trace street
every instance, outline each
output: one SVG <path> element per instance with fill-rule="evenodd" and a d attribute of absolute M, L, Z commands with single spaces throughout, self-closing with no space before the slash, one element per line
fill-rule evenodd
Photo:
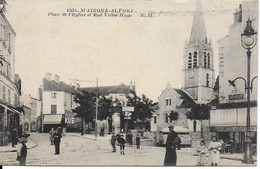
<path fill-rule="evenodd" d="M 38 145 L 36 147 L 28 150 L 27 160 L 26 165 L 31 166 L 40 166 L 42 165 L 47 166 L 64 165 L 69 166 L 84 165 L 91 166 L 95 165 L 104 166 L 123 166 L 121 165 L 130 166 L 162 166 L 164 161 L 165 148 L 161 147 L 141 146 L 141 149 L 136 149 L 134 146 L 130 147 L 126 146 L 125 151 L 125 155 L 120 155 L 119 147 L 117 147 L 117 152 L 112 154 L 112 149 L 108 137 L 101 137 L 96 140 L 87 138 L 82 136 L 78 133 L 67 133 L 66 136 L 63 136 L 61 144 L 61 155 L 54 155 L 54 146 L 51 146 L 49 140 L 49 135 L 47 134 L 31 133 L 30 139 Z M 184 148 L 180 150 L 177 150 L 177 166 L 196 166 L 197 156 L 194 156 L 194 149 L 188 148 Z M 18 165 L 18 162 L 16 160 L 16 152 L 0 152 L 1 165 Z M 221 159 L 219 165 L 222 166 L 239 166 L 244 165 L 239 161 L 233 160 Z"/>

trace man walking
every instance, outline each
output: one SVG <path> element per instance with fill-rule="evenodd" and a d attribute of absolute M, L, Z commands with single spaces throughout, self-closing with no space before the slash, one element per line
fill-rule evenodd
<path fill-rule="evenodd" d="M 176 166 L 177 157 L 176 150 L 176 146 L 178 143 L 178 137 L 177 133 L 173 130 L 174 128 L 174 126 L 169 126 L 169 130 L 170 132 L 167 138 L 166 145 L 166 151 L 164 163 L 164 166 Z"/>
<path fill-rule="evenodd" d="M 129 138 L 129 146 L 131 146 L 132 148 L 133 140 L 133 136 L 131 132 L 129 130 L 128 140 Z"/>
<path fill-rule="evenodd" d="M 53 136 L 55 132 L 54 128 L 52 128 L 49 133 L 50 137 L 51 146 L 52 144 L 53 146 L 54 140 Z"/>
<path fill-rule="evenodd" d="M 58 128 L 56 128 L 56 130 L 53 135 L 55 148 L 55 155 L 59 155 L 60 153 L 60 144 L 62 136 Z"/>
<path fill-rule="evenodd" d="M 113 152 L 116 152 L 116 137 L 113 131 L 111 138 L 111 143 L 113 150 Z"/>

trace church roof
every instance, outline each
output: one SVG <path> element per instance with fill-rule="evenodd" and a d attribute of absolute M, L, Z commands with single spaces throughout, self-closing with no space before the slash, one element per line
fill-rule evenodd
<path fill-rule="evenodd" d="M 191 33 L 190 37 L 189 44 L 190 45 L 194 44 L 198 42 L 203 42 L 207 43 L 207 34 L 205 25 L 204 20 L 202 8 L 201 1 L 199 0 L 197 0 L 196 10 L 195 11 L 193 21 Z"/>
<path fill-rule="evenodd" d="M 102 86 L 98 87 L 98 91 L 99 95 L 104 96 L 111 94 L 124 94 L 126 95 L 131 94 L 131 90 L 130 86 L 128 86 L 122 83 L 123 84 L 121 84 L 117 86 Z M 78 89 L 81 91 L 96 92 L 96 87 L 87 87 L 83 88 Z"/>
<path fill-rule="evenodd" d="M 182 103 L 179 105 L 179 108 L 190 108 L 194 105 L 196 105 L 196 103 L 184 90 L 180 89 L 172 88 L 180 95 L 180 99 L 183 99 Z"/>

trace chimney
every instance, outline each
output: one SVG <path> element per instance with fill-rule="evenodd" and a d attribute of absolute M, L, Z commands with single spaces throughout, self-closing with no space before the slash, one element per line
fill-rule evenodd
<path fill-rule="evenodd" d="M 54 75 L 54 81 L 57 83 L 61 82 L 60 81 L 60 77 L 58 75 Z"/>
<path fill-rule="evenodd" d="M 76 83 L 76 91 L 79 87 L 80 89 L 80 84 L 78 83 Z"/>
<path fill-rule="evenodd" d="M 48 72 L 48 73 L 45 74 L 45 77 L 48 81 L 52 81 L 52 74 Z"/>
<path fill-rule="evenodd" d="M 242 22 L 242 4 L 240 4 L 239 7 L 239 9 L 236 9 L 234 15 L 234 23 L 237 23 Z"/>

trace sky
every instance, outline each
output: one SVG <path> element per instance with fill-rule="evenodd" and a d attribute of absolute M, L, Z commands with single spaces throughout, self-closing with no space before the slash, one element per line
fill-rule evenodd
<path fill-rule="evenodd" d="M 122 83 L 129 85 L 131 81 L 135 82 L 138 95 L 144 94 L 152 99 L 156 102 L 163 89 L 170 83 L 172 87 L 181 88 L 182 84 L 183 54 L 185 42 L 190 36 L 194 10 L 196 6 L 196 0 L 99 0 L 95 1 L 85 0 L 8 0 L 5 13 L 9 21 L 16 33 L 15 47 L 16 63 L 15 73 L 19 74 L 22 81 L 22 91 L 27 94 L 31 94 L 34 97 L 38 98 L 38 88 L 41 84 L 46 72 L 59 75 L 61 80 L 67 83 L 70 83 L 69 79 L 88 80 L 98 80 L 100 86 L 105 86 L 118 85 Z M 217 41 L 227 35 L 229 26 L 233 23 L 233 14 L 235 10 L 241 2 L 237 0 L 201 0 L 208 38 L 212 40 L 214 56 L 214 61 L 216 73 L 216 78 L 218 73 L 218 48 Z M 133 9 L 132 17 L 127 18 L 119 17 L 83 17 L 53 16 L 49 13 L 60 14 L 66 12 L 68 8 L 85 9 L 97 8 L 120 9 Z M 80 87 L 95 86 L 95 83 L 87 82 L 80 82 Z M 154 11 L 153 17 L 141 17 L 141 14 L 147 14 Z"/>

